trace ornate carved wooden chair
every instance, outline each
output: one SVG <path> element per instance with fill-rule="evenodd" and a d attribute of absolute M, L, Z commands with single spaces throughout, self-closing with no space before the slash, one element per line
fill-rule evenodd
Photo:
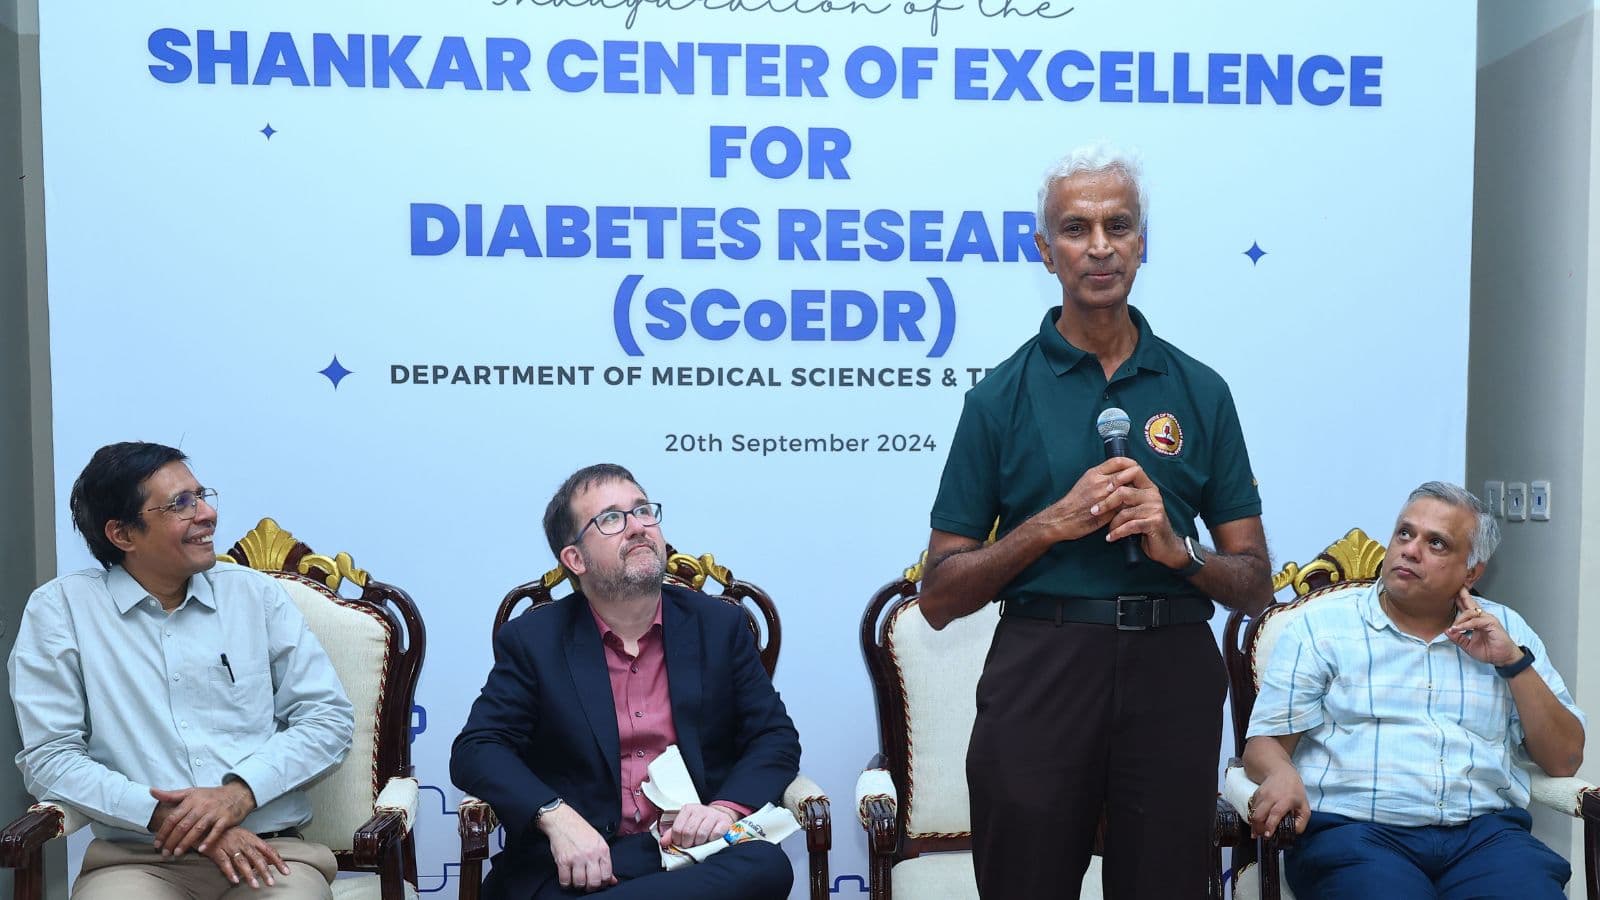
<path fill-rule="evenodd" d="M 409 720 L 425 648 L 425 632 L 415 604 L 403 590 L 371 578 L 343 552 L 331 557 L 318 554 L 268 517 L 218 559 L 247 566 L 278 577 L 325 648 L 354 707 L 355 729 L 350 752 L 344 763 L 309 788 L 314 819 L 301 830 L 307 839 L 330 846 L 342 872 L 377 874 L 335 880 L 335 900 L 415 898 L 417 877 L 411 826 L 416 817 L 418 784 L 411 776 Z M 49 840 L 69 833 L 88 821 L 79 812 L 55 803 L 38 803 L 0 833 L 0 865 L 16 868 L 15 895 L 19 900 L 38 900 L 43 886 L 43 846 Z"/>
<path fill-rule="evenodd" d="M 667 582 L 703 592 L 708 578 L 721 587 L 714 597 L 745 610 L 763 666 L 770 677 L 775 672 L 782 638 L 781 623 L 774 602 L 762 588 L 737 578 L 708 553 L 697 558 L 680 553 L 668 545 Z M 809 862 L 809 896 L 814 900 L 826 900 L 830 896 L 827 854 L 831 846 L 831 803 L 819 785 L 802 773 L 787 787 L 782 800 L 799 821 L 805 833 Z M 499 824 L 488 802 L 465 795 L 458 808 L 461 843 L 461 866 L 459 896 L 462 900 L 477 900 L 481 888 L 483 861 L 489 857 L 490 838 Z M 534 608 L 554 601 L 553 590 L 570 578 L 564 567 L 558 566 L 534 581 L 519 585 L 506 594 L 496 612 L 490 640 L 525 601 Z"/>
<path fill-rule="evenodd" d="M 965 758 L 976 711 L 975 690 L 999 617 L 997 604 L 990 604 L 936 632 L 919 609 L 919 588 L 926 558 L 874 594 L 860 625 L 861 645 L 875 693 L 880 749 L 857 780 L 856 807 L 868 841 L 870 897 L 874 900 L 974 900 L 978 897 L 971 857 L 971 829 Z M 1102 897 L 1100 838 L 1083 881 L 1082 898 Z M 1232 841 L 1239 828 L 1238 816 L 1219 801 L 1219 819 L 1214 835 Z M 1213 870 L 1207 896 L 1222 898 L 1220 842 L 1214 839 Z"/>
<path fill-rule="evenodd" d="M 1286 627 L 1311 603 L 1346 588 L 1370 585 L 1378 576 L 1386 548 L 1357 527 L 1302 566 L 1290 561 L 1273 577 L 1274 592 L 1292 589 L 1285 601 L 1274 603 L 1253 620 L 1239 612 L 1231 613 L 1224 630 L 1224 653 L 1231 681 L 1232 710 L 1236 755 L 1242 756 L 1249 722 L 1261 680 L 1274 646 Z M 1536 768 L 1530 770 L 1533 800 L 1583 820 L 1587 897 L 1600 900 L 1600 790 L 1577 778 L 1552 778 Z M 1274 835 L 1261 842 L 1248 841 L 1248 823 L 1234 855 L 1235 897 L 1274 900 L 1294 897 L 1281 877 L 1280 851 L 1294 842 L 1294 822 L 1285 821 Z M 1223 797 L 1241 818 L 1256 787 L 1246 776 L 1237 756 L 1229 765 L 1224 780 Z"/>

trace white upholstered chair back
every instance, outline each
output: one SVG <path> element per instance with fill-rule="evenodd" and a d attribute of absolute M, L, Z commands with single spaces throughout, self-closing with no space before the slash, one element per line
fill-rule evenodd
<path fill-rule="evenodd" d="M 352 706 L 354 723 L 351 749 L 343 763 L 308 786 L 313 820 L 302 829 L 307 838 L 332 848 L 342 873 L 369 873 L 377 877 L 340 877 L 334 885 L 335 898 L 380 895 L 385 900 L 398 900 L 415 894 L 416 874 L 414 833 L 418 785 L 412 776 L 409 720 L 426 644 L 425 627 L 416 604 L 403 589 L 372 578 L 345 553 L 320 555 L 269 518 L 264 518 L 218 559 L 247 566 L 279 580 L 328 654 Z"/>
<path fill-rule="evenodd" d="M 888 623 L 885 645 L 889 651 L 893 675 L 903 686 L 907 727 L 908 780 L 899 799 L 906 811 L 905 834 L 912 838 L 971 833 L 971 826 L 965 760 L 976 711 L 975 692 L 998 620 L 998 604 L 988 604 L 971 615 L 952 622 L 942 631 L 933 630 L 916 601 L 901 606 Z"/>
<path fill-rule="evenodd" d="M 936 632 L 928 623 L 914 594 L 921 564 L 908 572 L 906 580 L 886 586 L 874 599 L 863 622 L 863 643 L 878 694 L 883 764 L 894 765 L 890 757 L 901 751 L 896 723 L 903 716 L 905 774 L 896 785 L 887 770 L 879 769 L 879 788 L 870 788 L 874 795 L 893 794 L 897 812 L 903 819 L 887 873 L 873 861 L 872 894 L 900 900 L 978 900 L 969 843 L 972 829 L 965 760 L 976 714 L 976 691 L 999 619 L 999 604 L 990 603 Z M 1081 898 L 1102 897 L 1101 858 L 1092 855 L 1082 883 Z M 857 792 L 874 782 L 866 774 Z M 907 843 L 919 845 L 914 855 L 906 851 Z"/>
<path fill-rule="evenodd" d="M 388 672 L 391 623 L 373 610 L 343 602 L 328 589 L 303 576 L 275 573 L 324 647 L 353 706 L 355 724 L 351 750 L 344 763 L 318 781 L 308 792 L 313 806 L 313 819 L 303 830 L 308 839 L 325 844 L 336 851 L 350 851 L 354 833 L 372 814 L 372 803 L 378 792 L 377 747 L 380 705 Z"/>
<path fill-rule="evenodd" d="M 1262 675 L 1265 671 L 1277 642 L 1289 626 L 1304 614 L 1308 603 L 1322 602 L 1327 596 L 1365 588 L 1371 581 L 1354 581 L 1341 583 L 1314 591 L 1287 604 L 1271 607 L 1264 613 L 1256 634 L 1250 657 L 1251 675 L 1254 687 L 1259 691 Z M 1354 598 L 1352 593 L 1346 599 Z"/>

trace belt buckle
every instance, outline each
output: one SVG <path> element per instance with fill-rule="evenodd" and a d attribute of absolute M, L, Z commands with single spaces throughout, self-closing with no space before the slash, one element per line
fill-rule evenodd
<path fill-rule="evenodd" d="M 1138 622 L 1134 607 L 1125 608 L 1124 602 L 1135 603 L 1147 603 L 1151 599 L 1149 595 L 1118 595 L 1115 599 L 1115 628 L 1120 631 L 1138 631 L 1147 630 L 1151 627 L 1151 621 L 1153 610 L 1151 606 L 1144 607 L 1146 615 L 1143 623 Z"/>

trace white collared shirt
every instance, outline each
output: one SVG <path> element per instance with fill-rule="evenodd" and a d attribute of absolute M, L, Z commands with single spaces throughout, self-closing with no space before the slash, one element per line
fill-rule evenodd
<path fill-rule="evenodd" d="M 303 825 L 311 816 L 309 800 L 299 788 L 340 762 L 349 750 L 353 728 L 352 708 L 321 645 L 282 586 L 264 573 L 220 562 L 215 567 L 190 579 L 187 599 L 169 614 L 124 568 L 87 570 L 59 577 L 36 590 L 26 606 L 9 662 L 10 688 L 23 746 L 16 759 L 28 791 L 37 798 L 63 801 L 91 816 L 96 837 L 118 840 L 150 841 L 147 825 L 157 805 L 149 788 L 210 787 L 238 777 L 252 789 L 258 806 L 242 824 L 256 833 Z"/>
<path fill-rule="evenodd" d="M 1313 810 L 1400 826 L 1458 824 L 1492 811 L 1529 804 L 1530 788 L 1523 732 L 1509 685 L 1491 665 L 1474 660 L 1442 634 L 1427 642 L 1399 630 L 1382 610 L 1376 584 L 1331 594 L 1308 603 L 1303 614 L 1285 628 L 1269 660 L 1250 721 L 1248 736 L 1302 734 L 1293 756 Z M 1548 657 L 1542 642 L 1518 613 L 1499 603 L 1480 598 L 1481 607 L 1501 621 L 1512 642 L 1529 647 L 1535 655 L 1533 668 L 1564 706 L 1582 722 L 1586 721 Z"/>

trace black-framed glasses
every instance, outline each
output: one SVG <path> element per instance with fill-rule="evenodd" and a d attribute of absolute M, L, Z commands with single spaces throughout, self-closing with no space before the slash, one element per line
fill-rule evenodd
<path fill-rule="evenodd" d="M 214 489 L 202 488 L 197 490 L 180 492 L 170 503 L 145 509 L 143 512 L 164 511 L 180 519 L 191 520 L 196 516 L 202 500 L 215 508 L 218 492 Z"/>
<path fill-rule="evenodd" d="M 615 535 L 625 530 L 627 517 L 631 516 L 643 526 L 654 526 L 661 522 L 662 504 L 654 501 L 637 506 L 630 510 L 608 510 L 590 519 L 574 537 L 570 543 L 575 544 L 580 540 L 587 529 L 592 526 L 602 535 Z"/>

